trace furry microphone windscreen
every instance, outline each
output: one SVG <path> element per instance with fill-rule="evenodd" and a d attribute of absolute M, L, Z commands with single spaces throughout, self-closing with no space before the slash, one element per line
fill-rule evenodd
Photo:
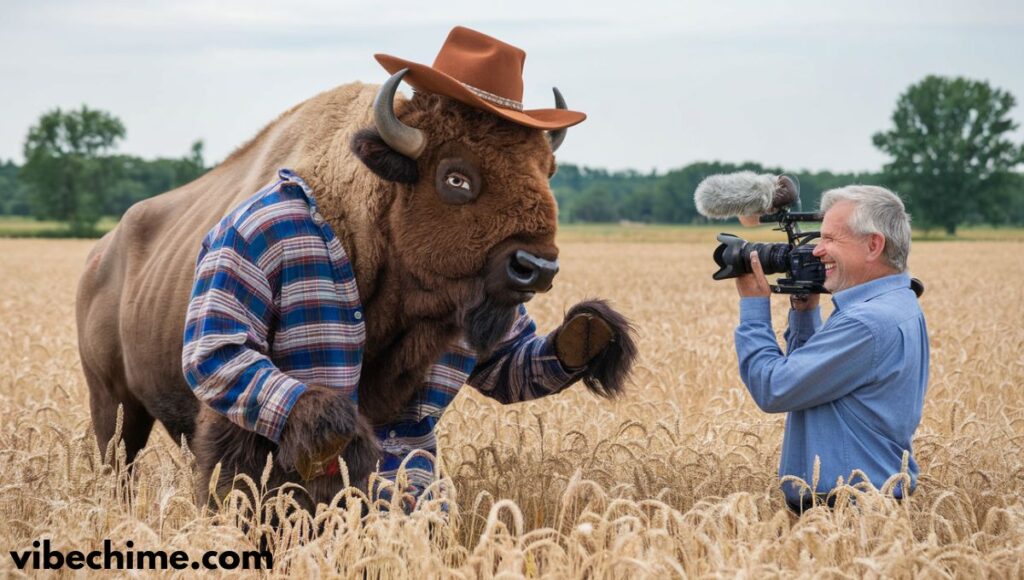
<path fill-rule="evenodd" d="M 759 174 L 749 171 L 742 171 L 737 173 L 711 175 L 705 178 L 696 188 L 694 198 L 697 211 L 705 217 L 722 219 L 744 215 L 764 214 L 771 208 L 778 177 L 770 174 Z"/>

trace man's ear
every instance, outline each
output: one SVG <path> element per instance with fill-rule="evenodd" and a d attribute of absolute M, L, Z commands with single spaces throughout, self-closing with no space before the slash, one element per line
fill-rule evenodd
<path fill-rule="evenodd" d="M 877 261 L 884 251 L 886 241 L 884 235 L 880 233 L 872 233 L 868 235 L 868 255 L 867 257 L 868 261 Z"/>
<path fill-rule="evenodd" d="M 385 143 L 376 129 L 368 128 L 359 131 L 353 135 L 350 145 L 352 152 L 374 173 L 385 180 L 407 184 L 415 183 L 419 180 L 418 166 L 415 160 L 393 150 Z"/>

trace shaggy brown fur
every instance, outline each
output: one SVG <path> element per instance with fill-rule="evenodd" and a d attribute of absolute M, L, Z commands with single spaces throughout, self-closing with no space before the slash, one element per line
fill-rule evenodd
<path fill-rule="evenodd" d="M 324 475 L 304 482 L 295 469 L 300 458 L 320 453 L 320 444 L 338 433 L 353 433 L 346 447 L 337 453 L 346 461 L 352 485 L 364 491 L 367 487 L 367 475 L 372 472 L 380 456 L 379 444 L 370 426 L 356 411 L 348 397 L 326 388 L 312 386 L 297 402 L 290 415 L 279 446 L 264 437 L 235 425 L 205 405 L 201 409 L 196 430 L 194 450 L 200 472 L 196 492 L 201 506 L 209 503 L 209 482 L 217 462 L 222 464 L 216 487 L 218 496 L 224 497 L 233 486 L 236 474 L 247 474 L 257 480 L 265 467 L 268 454 L 274 454 L 274 462 L 268 483 L 269 490 L 289 482 L 300 483 L 309 495 L 298 495 L 297 500 L 310 511 L 319 503 L 328 503 L 343 485 L 341 474 Z M 243 485 L 237 488 L 247 491 Z"/>
<path fill-rule="evenodd" d="M 372 126 L 371 105 L 378 87 L 354 84 L 328 91 L 288 111 L 220 165 L 190 184 L 136 204 L 94 248 L 79 287 L 77 314 L 81 357 L 89 387 L 97 441 L 103 449 L 113 435 L 118 404 L 125 408 L 124 435 L 130 460 L 145 443 L 155 418 L 177 439 L 185 435 L 197 449 L 202 473 L 208 477 L 217 461 L 225 462 L 224 478 L 236 470 L 258 478 L 267 452 L 278 451 L 283 462 L 316 448 L 321 433 L 355 429 L 350 435 L 366 438 L 366 423 L 383 423 L 413 396 L 430 364 L 476 319 L 475 327 L 495 324 L 488 332 L 475 332 L 477 342 L 484 348 L 498 336 L 512 306 L 489 298 L 484 277 L 489 264 L 500 263 L 506 252 L 522 249 L 549 260 L 555 260 L 556 205 L 546 182 L 555 162 L 542 132 L 517 126 L 442 97 L 418 93 L 411 101 L 399 100 L 395 111 L 405 123 L 422 129 L 430 140 L 424 156 L 415 161 L 418 181 L 407 185 L 410 169 L 369 169 L 352 150 L 353 135 Z M 302 412 L 308 394 L 299 398 L 299 422 L 289 427 L 280 449 L 267 440 L 237 428 L 198 402 L 183 379 L 181 368 L 183 325 L 201 239 L 221 218 L 271 180 L 280 167 L 292 167 L 311 186 L 320 207 L 350 257 L 366 316 L 367 337 L 359 401 L 363 422 L 341 409 L 323 422 Z M 455 158 L 474 165 L 483 179 L 475 203 L 453 206 L 437 194 L 435 168 L 441 160 Z M 365 477 L 373 452 L 368 442 L 353 449 L 354 479 Z M 279 466 L 273 481 L 294 480 L 294 473 Z M 366 159 L 383 154 L 378 144 L 359 151 Z M 338 481 L 322 477 L 315 485 L 336 488 Z"/>
<path fill-rule="evenodd" d="M 584 383 L 591 392 L 607 398 L 614 398 L 622 392 L 637 354 L 634 337 L 635 331 L 630 322 L 603 300 L 591 299 L 580 303 L 571 308 L 565 316 L 565 321 L 556 333 L 556 342 L 561 358 L 562 344 L 562 331 L 576 318 L 582 316 L 596 317 L 611 329 L 611 339 L 601 348 L 572 339 L 570 348 L 581 349 L 587 352 L 581 356 L 589 360 L 582 378 Z M 595 350 L 599 353 L 596 357 L 590 358 Z"/>
<path fill-rule="evenodd" d="M 351 148 L 353 152 L 367 168 L 383 179 L 397 183 L 412 184 L 418 181 L 419 177 L 418 167 L 415 160 L 409 158 L 391 149 L 384 141 L 376 129 L 364 129 L 357 132 L 353 137 L 351 143 Z"/>

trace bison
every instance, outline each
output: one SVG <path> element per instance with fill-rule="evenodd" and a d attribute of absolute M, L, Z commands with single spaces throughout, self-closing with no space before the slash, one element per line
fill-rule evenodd
<path fill-rule="evenodd" d="M 569 310 L 562 325 L 547 337 L 536 336 L 522 304 L 550 287 L 557 270 L 556 205 L 548 184 L 566 127 L 585 118 L 567 109 L 556 88 L 556 109 L 521 110 L 523 51 L 477 32 L 456 27 L 431 68 L 378 54 L 378 59 L 393 75 L 380 87 L 356 83 L 339 86 L 290 109 L 207 174 L 182 187 L 135 204 L 91 252 L 76 296 L 79 344 L 97 442 L 103 450 L 114 435 L 118 407 L 123 408 L 123 436 L 129 464 L 145 444 L 157 419 L 175 440 L 185 437 L 194 449 L 201 476 L 197 492 L 202 504 L 217 463 L 221 464 L 218 494 L 228 490 L 236 473 L 258 477 L 272 452 L 271 486 L 298 481 L 309 491 L 308 505 L 329 501 L 343 484 L 329 460 L 343 456 L 353 481 L 361 487 L 381 459 L 401 459 L 411 448 L 389 449 L 399 424 L 431 450 L 434 422 L 462 383 L 494 386 L 504 372 L 525 376 L 515 389 L 482 390 L 505 403 L 546 395 L 581 379 L 597 395 L 613 396 L 621 391 L 636 352 L 628 321 L 601 300 L 586 301 Z M 539 381 L 533 373 L 537 364 L 557 365 L 558 383 Z M 404 76 L 418 90 L 410 100 L 395 94 Z M 442 396 L 423 403 L 430 389 L 440 389 Z M 289 283 L 291 274 L 310 278 Z"/>

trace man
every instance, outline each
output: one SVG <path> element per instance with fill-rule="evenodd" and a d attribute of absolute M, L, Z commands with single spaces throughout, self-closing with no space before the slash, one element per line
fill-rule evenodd
<path fill-rule="evenodd" d="M 756 252 L 750 255 L 752 273 L 735 279 L 740 299 L 740 323 L 735 334 L 741 376 L 756 404 L 767 413 L 788 412 L 779 471 L 780 477 L 795 476 L 812 485 L 815 460 L 820 460 L 820 474 L 814 494 L 825 500 L 839 478 L 852 485 L 856 469 L 878 486 L 901 471 L 904 451 L 911 453 L 911 439 L 920 421 L 928 377 L 929 351 L 926 324 L 906 270 L 911 238 L 910 220 L 899 197 L 885 188 L 869 186 L 850 186 L 825 192 L 820 205 L 824 215 L 820 239 L 813 253 L 826 265 L 825 288 L 832 292 L 835 311 L 822 325 L 817 294 L 802 301 L 793 298 L 785 339 L 788 353 L 782 354 L 772 328 L 768 285 Z M 798 514 L 814 503 L 813 493 L 789 480 L 782 485 L 787 503 Z M 893 492 L 898 499 L 911 492 L 917 484 L 918 466 L 911 454 L 909 462 L 910 490 L 898 485 Z"/>

